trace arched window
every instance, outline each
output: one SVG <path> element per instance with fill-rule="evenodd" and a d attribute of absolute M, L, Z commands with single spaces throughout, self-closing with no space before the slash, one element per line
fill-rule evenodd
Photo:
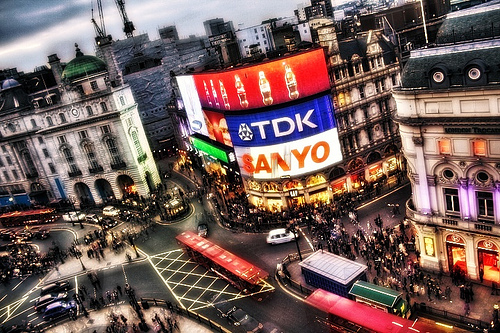
<path fill-rule="evenodd" d="M 87 115 L 90 116 L 92 116 L 94 114 L 93 111 L 92 107 L 89 105 L 87 106 L 86 107 Z"/>
<path fill-rule="evenodd" d="M 64 147 L 62 150 L 62 152 L 71 173 L 77 173 L 79 170 L 77 166 L 73 155 L 71 151 L 68 147 Z"/>
<path fill-rule="evenodd" d="M 60 113 L 59 115 L 61 123 L 66 123 L 67 121 L 65 116 L 64 113 Z"/>
<path fill-rule="evenodd" d="M 102 102 L 100 103 L 101 109 L 103 113 L 108 112 L 108 108 L 106 103 L 104 102 Z"/>
<path fill-rule="evenodd" d="M 52 118 L 49 116 L 47 116 L 46 119 L 48 126 L 53 126 L 54 124 Z"/>
<path fill-rule="evenodd" d="M 89 142 L 85 142 L 82 146 L 82 148 L 87 158 L 89 164 L 89 168 L 95 170 L 99 168 L 100 166 L 97 160 L 93 144 Z"/>
<path fill-rule="evenodd" d="M 118 164 L 122 163 L 122 160 L 117 146 L 116 145 L 115 139 L 111 137 L 107 137 L 105 140 L 105 144 L 107 148 L 110 155 L 112 165 L 113 164 Z"/>

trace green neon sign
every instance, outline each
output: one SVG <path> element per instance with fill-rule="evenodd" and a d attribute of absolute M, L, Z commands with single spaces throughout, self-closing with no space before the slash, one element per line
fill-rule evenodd
<path fill-rule="evenodd" d="M 218 148 L 211 144 L 207 142 L 192 136 L 190 138 L 193 146 L 201 151 L 226 163 L 228 163 L 228 158 L 227 153 L 223 150 Z"/>

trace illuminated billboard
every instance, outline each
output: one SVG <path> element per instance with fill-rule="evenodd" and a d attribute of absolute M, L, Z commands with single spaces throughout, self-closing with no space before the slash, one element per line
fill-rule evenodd
<path fill-rule="evenodd" d="M 241 147 L 248 147 L 265 146 L 292 141 L 311 136 L 336 127 L 332 103 L 330 95 L 325 95 L 312 99 L 304 100 L 300 103 L 285 107 L 275 109 L 271 111 L 240 115 L 226 114 L 226 119 L 233 145 Z"/>
<path fill-rule="evenodd" d="M 317 94 L 331 89 L 323 49 L 317 49 L 305 52 L 275 60 L 228 70 L 192 75 L 194 83 L 189 83 L 189 95 L 191 99 L 193 94 L 197 94 L 202 107 L 206 109 L 216 109 L 226 111 L 262 108 L 292 101 Z M 184 99 L 184 91 L 180 90 Z M 187 76 L 180 76 L 176 79 L 182 78 Z"/>
<path fill-rule="evenodd" d="M 177 81 L 179 90 L 180 90 L 183 102 L 188 119 L 190 128 L 193 132 L 202 134 L 206 136 L 209 136 L 203 113 L 193 80 L 191 76 L 176 76 Z"/>
<path fill-rule="evenodd" d="M 194 136 L 191 136 L 190 138 L 192 146 L 194 147 L 205 153 L 226 163 L 233 162 L 234 158 L 234 156 L 232 156 L 232 160 L 226 151 L 220 148 L 219 148 L 205 140 L 203 140 Z"/>
<path fill-rule="evenodd" d="M 319 169 L 327 167 L 342 160 L 342 156 L 339 142 L 337 129 L 334 128 L 307 138 L 280 144 L 270 146 L 256 147 L 235 147 L 235 153 L 240 169 L 242 175 L 250 176 L 256 179 L 274 179 L 288 176 L 292 177 L 313 172 Z"/>
<path fill-rule="evenodd" d="M 256 179 L 273 179 L 287 176 L 291 177 L 312 172 L 329 166 L 342 160 L 341 152 L 331 99 L 328 94 L 310 99 L 306 99 L 299 103 L 270 111 L 240 115 L 225 114 L 241 174 Z"/>
<path fill-rule="evenodd" d="M 212 140 L 217 141 L 230 147 L 233 146 L 227 124 L 224 115 L 220 113 L 212 111 L 203 110 L 206 127 L 207 127 L 208 135 Z"/>

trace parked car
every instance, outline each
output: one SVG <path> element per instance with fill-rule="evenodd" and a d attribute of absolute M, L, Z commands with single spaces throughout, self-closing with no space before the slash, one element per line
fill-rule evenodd
<path fill-rule="evenodd" d="M 205 237 L 209 236 L 208 235 L 208 225 L 205 223 L 199 223 L 197 227 L 197 230 L 198 236 Z"/>
<path fill-rule="evenodd" d="M 76 312 L 77 306 L 76 308 L 76 303 L 73 301 L 65 302 L 67 301 L 58 301 L 48 305 L 45 309 L 43 316 L 42 315 L 43 320 L 47 321 L 51 321 L 61 317 L 68 314 L 71 310 Z"/>
<path fill-rule="evenodd" d="M 103 208 L 103 215 L 107 216 L 111 216 L 116 217 L 119 215 L 120 212 L 121 211 L 113 206 L 107 206 Z"/>
<path fill-rule="evenodd" d="M 86 217 L 86 215 L 80 211 L 72 211 L 62 215 L 64 221 L 69 222 L 75 222 L 84 221 Z"/>
<path fill-rule="evenodd" d="M 65 291 L 64 293 L 53 293 L 42 296 L 35 302 L 34 308 L 36 312 L 43 312 L 48 305 L 55 302 L 59 301 L 66 300 L 68 295 Z"/>
<path fill-rule="evenodd" d="M 277 244 L 290 242 L 295 240 L 295 237 L 299 238 L 299 234 L 300 233 L 296 232 L 295 233 L 289 230 L 284 228 L 279 228 L 281 229 L 275 229 L 270 231 L 266 239 L 267 243 L 272 245 Z"/>
<path fill-rule="evenodd" d="M 49 237 L 50 237 L 50 231 L 48 228 L 44 227 L 42 227 L 34 232 L 34 234 L 36 238 L 41 240 L 46 239 Z"/>
<path fill-rule="evenodd" d="M 68 291 L 71 287 L 69 281 L 65 280 L 64 281 L 60 281 L 49 284 L 41 288 L 40 296 L 43 296 L 51 293 L 55 293 L 64 291 Z"/>
<path fill-rule="evenodd" d="M 104 217 L 100 222 L 101 227 L 105 230 L 115 227 L 117 224 L 118 226 L 118 221 L 109 217 Z"/>
<path fill-rule="evenodd" d="M 261 332 L 263 328 L 263 324 L 258 321 L 240 308 L 236 308 L 236 310 L 230 313 L 228 317 L 229 321 L 235 326 L 239 327 L 240 331 L 248 333 L 252 333 Z"/>
<path fill-rule="evenodd" d="M 87 214 L 85 217 L 85 221 L 89 223 L 99 224 L 100 218 L 95 214 Z"/>
<path fill-rule="evenodd" d="M 218 297 L 218 295 L 214 295 L 211 300 L 212 304 L 217 311 L 217 315 L 222 318 L 227 318 L 232 312 L 236 310 L 236 307 L 228 302 L 228 300 L 222 297 Z"/>

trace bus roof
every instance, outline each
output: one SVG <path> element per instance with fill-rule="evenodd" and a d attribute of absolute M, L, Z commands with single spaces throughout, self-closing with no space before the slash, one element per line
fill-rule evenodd
<path fill-rule="evenodd" d="M 215 263 L 231 272 L 231 273 L 252 284 L 256 284 L 259 283 L 260 279 L 266 279 L 269 274 L 265 271 L 226 250 L 202 237 L 201 237 L 194 233 L 189 231 L 185 231 L 176 237 L 177 240 L 190 248 L 206 257 Z"/>

